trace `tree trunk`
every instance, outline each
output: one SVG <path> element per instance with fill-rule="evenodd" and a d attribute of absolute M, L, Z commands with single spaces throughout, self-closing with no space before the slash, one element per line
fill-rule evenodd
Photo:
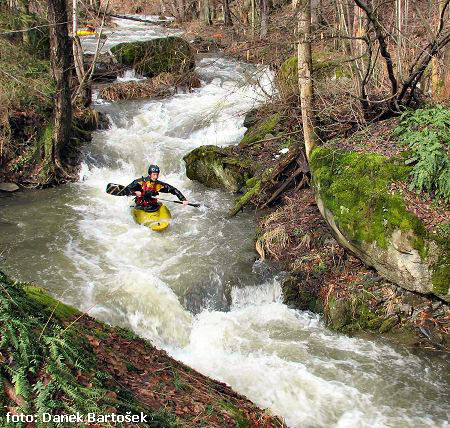
<path fill-rule="evenodd" d="M 23 17 L 24 18 L 22 22 L 23 28 L 21 29 L 26 30 L 28 26 L 27 24 L 28 20 L 29 19 L 26 19 L 30 17 L 29 4 L 28 0 L 19 0 L 17 4 L 20 12 L 23 16 Z M 22 36 L 23 43 L 26 45 L 30 45 L 30 36 L 28 31 L 23 31 Z"/>
<path fill-rule="evenodd" d="M 73 0 L 72 7 L 72 47 L 74 63 L 77 76 L 79 84 L 82 87 L 77 92 L 82 105 L 89 106 L 91 102 L 91 91 L 89 82 L 87 82 L 85 77 L 86 71 L 84 68 L 83 54 L 80 39 L 77 35 L 78 29 L 78 0 Z"/>
<path fill-rule="evenodd" d="M 225 27 L 229 27 L 233 26 L 233 25 L 230 8 L 229 5 L 230 0 L 223 0 L 224 21 L 224 23 Z"/>
<path fill-rule="evenodd" d="M 319 9 L 320 5 L 319 0 L 311 0 L 311 24 L 313 28 L 316 28 L 318 26 L 319 20 L 319 15 L 320 13 Z"/>
<path fill-rule="evenodd" d="M 255 0 L 251 0 L 251 22 L 252 34 L 252 38 L 256 37 L 255 36 L 255 21 L 256 11 Z"/>
<path fill-rule="evenodd" d="M 450 62 L 450 45 L 447 45 L 441 54 L 437 55 L 432 58 L 432 71 L 431 78 L 432 96 L 435 101 L 439 102 L 448 100 L 450 91 L 449 85 L 450 73 L 449 66 Z M 445 2 L 440 0 L 436 12 L 435 22 L 436 21 L 435 27 L 438 28 L 441 14 L 443 10 Z"/>
<path fill-rule="evenodd" d="M 300 6 L 298 26 L 298 31 L 300 39 L 298 46 L 298 75 L 300 91 L 302 119 L 303 131 L 306 156 L 309 162 L 311 153 L 316 145 L 316 135 L 314 129 L 313 98 L 313 85 L 311 73 L 312 67 L 311 40 L 311 5 L 310 0 L 304 0 L 302 5 Z"/>
<path fill-rule="evenodd" d="M 52 159 L 45 159 L 46 162 L 51 161 L 54 167 L 63 172 L 61 161 L 61 157 L 68 142 L 70 137 L 72 121 L 72 111 L 70 85 L 71 72 L 70 63 L 70 42 L 67 25 L 68 19 L 67 15 L 66 4 L 64 0 L 48 0 L 48 7 L 49 32 L 50 36 L 50 58 L 52 75 L 55 81 L 56 93 L 54 98 L 55 102 L 54 111 L 54 124 L 52 138 L 51 150 L 45 155 Z"/>
<path fill-rule="evenodd" d="M 212 25 L 211 7 L 209 1 L 210 0 L 201 0 L 201 17 L 203 21 L 206 25 Z"/>
<path fill-rule="evenodd" d="M 260 34 L 260 38 L 265 38 L 267 35 L 268 27 L 267 29 L 268 23 L 268 0 L 260 0 L 261 22 Z"/>
<path fill-rule="evenodd" d="M 186 18 L 186 8 L 185 1 L 183 0 L 178 0 L 179 21 L 180 22 L 185 22 Z"/>

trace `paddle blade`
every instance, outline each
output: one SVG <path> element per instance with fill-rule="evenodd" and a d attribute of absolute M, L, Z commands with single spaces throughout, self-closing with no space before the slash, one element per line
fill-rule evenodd
<path fill-rule="evenodd" d="M 121 184 L 108 183 L 106 187 L 106 193 L 117 196 L 128 196 L 129 192 L 125 190 L 127 186 L 119 185 Z"/>

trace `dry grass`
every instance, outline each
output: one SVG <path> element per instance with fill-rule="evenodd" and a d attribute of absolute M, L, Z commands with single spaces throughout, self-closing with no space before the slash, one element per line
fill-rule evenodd
<path fill-rule="evenodd" d="M 201 83 L 199 77 L 194 73 L 186 73 L 181 75 L 172 73 L 162 73 L 153 78 L 138 82 L 134 81 L 115 84 L 107 87 L 100 91 L 101 98 L 110 101 L 115 101 L 129 99 L 134 99 L 148 97 L 163 97 L 172 95 L 181 89 L 187 91 L 200 87 Z"/>
<path fill-rule="evenodd" d="M 280 255 L 290 242 L 290 238 L 286 230 L 284 225 L 281 225 L 274 228 L 275 229 L 270 229 L 258 238 L 258 246 L 261 252 L 261 248 L 264 255 L 266 251 L 277 260 L 280 258 Z"/>

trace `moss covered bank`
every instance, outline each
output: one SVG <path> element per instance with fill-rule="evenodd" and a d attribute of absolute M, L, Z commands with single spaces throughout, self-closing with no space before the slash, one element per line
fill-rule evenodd
<path fill-rule="evenodd" d="M 253 426 L 258 427 L 284 427 L 283 423 L 276 418 L 271 417 L 225 385 L 207 378 L 171 358 L 131 332 L 121 328 L 108 326 L 54 299 L 42 290 L 29 284 L 14 282 L 0 271 L 0 426 L 27 426 L 11 422 L 12 415 L 35 415 L 36 426 L 69 426 L 67 417 L 78 413 L 85 418 L 95 413 L 97 426 L 131 426 L 124 421 L 125 415 L 140 421 L 139 426 L 158 427 L 206 426 L 215 427 Z M 87 418 L 85 423 L 76 421 L 70 426 L 86 426 Z M 49 415 L 54 423 L 48 421 Z"/>
<path fill-rule="evenodd" d="M 321 147 L 312 152 L 311 167 L 317 192 L 318 206 L 340 243 L 353 252 L 367 264 L 376 268 L 381 275 L 404 288 L 424 294 L 432 293 L 446 301 L 450 300 L 449 288 L 450 268 L 450 248 L 448 238 L 428 231 L 422 221 L 413 213 L 408 210 L 402 194 L 391 189 L 393 183 L 407 181 L 411 168 L 405 165 L 404 158 L 388 158 L 375 153 L 370 154 L 338 150 L 331 147 Z"/>

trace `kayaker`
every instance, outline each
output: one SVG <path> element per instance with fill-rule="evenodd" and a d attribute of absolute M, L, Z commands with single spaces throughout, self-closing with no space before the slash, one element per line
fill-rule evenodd
<path fill-rule="evenodd" d="M 135 199 L 136 207 L 141 207 L 148 211 L 150 211 L 158 209 L 158 202 L 156 198 L 159 192 L 166 193 L 170 193 L 176 196 L 186 206 L 188 202 L 182 193 L 174 187 L 158 180 L 160 169 L 157 165 L 150 165 L 147 177 L 142 177 L 135 180 L 126 187 L 126 190 L 135 194 L 136 198 Z"/>

